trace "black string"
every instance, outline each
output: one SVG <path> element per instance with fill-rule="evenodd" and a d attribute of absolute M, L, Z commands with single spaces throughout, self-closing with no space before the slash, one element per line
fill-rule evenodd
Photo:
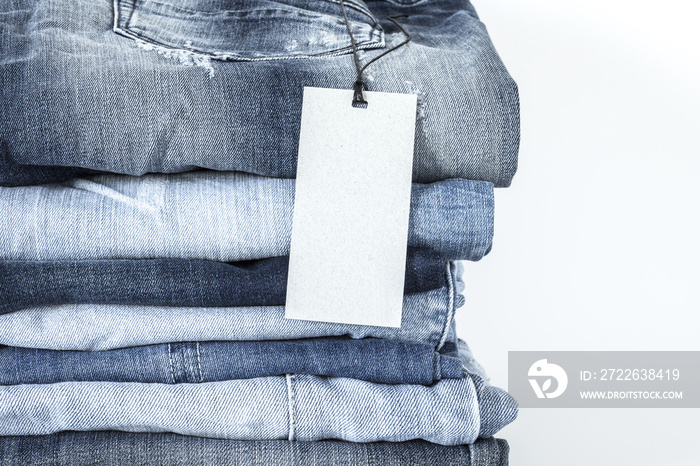
<path fill-rule="evenodd" d="M 354 61 L 357 72 L 357 78 L 353 86 L 354 94 L 352 102 L 353 106 L 366 106 L 367 104 L 363 96 L 363 90 L 369 90 L 367 85 L 362 78 L 363 71 L 371 64 L 390 53 L 396 50 L 410 41 L 411 37 L 401 25 L 395 20 L 399 18 L 407 17 L 407 15 L 400 15 L 387 17 L 387 19 L 397 26 L 406 37 L 404 41 L 388 50 L 375 57 L 371 60 L 361 67 L 357 53 L 357 48 L 345 8 L 344 4 L 344 0 L 340 0 L 340 2 L 347 29 L 351 39 L 352 48 Z"/>

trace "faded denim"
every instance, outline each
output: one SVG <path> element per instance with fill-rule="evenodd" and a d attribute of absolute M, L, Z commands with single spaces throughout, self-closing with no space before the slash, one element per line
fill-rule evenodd
<path fill-rule="evenodd" d="M 285 256 L 254 261 L 227 263 L 202 260 L 164 259 L 74 261 L 0 261 L 0 314 L 25 308 L 61 304 L 135 304 L 139 305 L 220 307 L 227 306 L 276 306 L 285 305 L 289 257 Z M 428 250 L 408 248 L 404 292 L 408 294 L 432 290 L 445 286 L 445 259 Z"/>
<path fill-rule="evenodd" d="M 318 338 L 314 339 L 283 341 L 229 342 L 228 341 L 175 343 L 135 347 L 106 351 L 54 351 L 0 346 L 0 385 L 41 384 L 77 381 L 161 383 L 165 384 L 213 382 L 288 374 L 291 373 L 353 378 L 377 383 L 429 385 L 441 379 L 463 377 L 462 364 L 455 345 L 451 341 L 437 353 L 432 345 L 380 339 Z"/>
<path fill-rule="evenodd" d="M 430 386 L 377 384 L 346 378 L 328 378 L 308 375 L 283 376 L 193 384 L 159 384 L 96 382 L 67 382 L 51 384 L 0 386 L 0 435 L 43 435 L 63 431 L 120 430 L 132 432 L 169 432 L 189 435 L 237 440 L 291 440 L 310 441 L 333 439 L 357 442 L 424 440 L 443 445 L 460 445 L 472 443 L 479 437 L 490 437 L 517 417 L 517 402 L 504 391 L 484 384 L 478 376 L 442 380 Z"/>
<path fill-rule="evenodd" d="M 0 3 L 0 135 L 0 186 L 58 181 L 87 173 L 70 167 L 139 175 L 151 172 L 174 172 L 205 168 L 287 178 L 295 176 L 303 86 L 350 89 L 356 77 L 349 40 L 338 1 L 269 0 L 253 9 L 245 2 L 94 0 L 7 0 Z M 392 15 L 408 15 L 398 20 L 412 36 L 411 42 L 371 65 L 364 76 L 371 91 L 417 93 L 418 103 L 415 137 L 414 182 L 429 182 L 451 178 L 480 179 L 507 187 L 516 169 L 519 138 L 519 109 L 517 88 L 493 47 L 486 30 L 468 0 L 405 1 L 345 1 L 363 63 L 404 39 L 404 35 L 386 18 Z"/>
<path fill-rule="evenodd" d="M 439 350 L 449 341 L 456 341 L 453 331 L 455 310 L 464 305 L 464 296 L 460 294 L 464 287 L 461 277 L 462 266 L 458 263 L 448 263 L 444 273 L 445 285 L 439 289 L 404 296 L 401 328 L 366 326 L 285 319 L 283 306 L 255 307 L 194 308 L 121 305 L 69 305 L 32 308 L 0 315 L 0 344 L 19 347 L 65 350 L 103 350 L 163 343 L 197 341 L 212 341 L 283 340 L 345 335 L 355 338 L 371 337 L 427 343 Z"/>
<path fill-rule="evenodd" d="M 60 184 L 0 189 L 0 217 L 12 220 L 0 222 L 0 260 L 75 260 L 167 258 L 202 259 L 231 262 L 289 255 L 294 197 L 294 180 L 270 178 L 231 172 L 203 171 L 173 175 L 148 175 L 141 177 L 118 175 L 104 175 L 86 179 L 76 179 Z M 490 250 L 493 233 L 493 187 L 491 183 L 456 179 L 427 184 L 413 184 L 408 239 L 408 246 L 430 249 L 450 260 L 463 259 L 478 260 Z"/>
<path fill-rule="evenodd" d="M 422 441 L 366 443 L 354 443 L 328 440 L 315 442 L 263 441 L 239 441 L 203 438 L 164 433 L 146 434 L 111 431 L 94 432 L 67 432 L 44 436 L 0 437 L 0 454 L 4 466 L 22 466 L 30 464 L 36 466 L 139 466 L 286 466 L 304 464 L 322 466 L 508 466 L 509 446 L 505 440 L 492 438 L 480 439 L 469 445 L 447 447 Z"/>

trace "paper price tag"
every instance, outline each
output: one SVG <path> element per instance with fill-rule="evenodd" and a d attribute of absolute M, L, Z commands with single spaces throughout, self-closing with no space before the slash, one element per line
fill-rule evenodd
<path fill-rule="evenodd" d="M 410 201 L 417 98 L 411 94 L 364 92 L 367 108 L 352 107 L 353 90 L 308 88 L 304 89 L 285 318 L 377 326 L 400 327 L 403 297 Z"/>

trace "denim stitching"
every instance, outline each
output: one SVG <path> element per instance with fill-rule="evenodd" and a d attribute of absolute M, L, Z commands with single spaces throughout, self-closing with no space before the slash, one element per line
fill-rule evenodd
<path fill-rule="evenodd" d="M 288 441 L 295 441 L 295 423 L 294 418 L 295 404 L 293 382 L 293 378 L 294 376 L 290 374 L 286 374 L 287 389 L 288 395 L 288 402 L 289 424 L 289 434 Z"/>
<path fill-rule="evenodd" d="M 208 70 L 204 65 L 212 65 L 205 59 L 211 59 L 223 61 L 235 61 L 250 62 L 284 60 L 322 58 L 346 55 L 352 52 L 351 47 L 343 47 L 337 48 L 321 53 L 310 55 L 281 56 L 273 57 L 245 57 L 235 53 L 221 52 L 192 51 L 163 44 L 138 33 L 133 29 L 127 29 L 119 28 L 114 31 L 136 42 L 137 46 L 148 51 L 155 51 L 168 58 L 181 58 L 187 65 L 187 59 L 193 60 L 194 64 L 198 64 Z M 357 50 L 371 50 L 385 47 L 386 43 L 383 37 L 378 40 L 373 38 L 367 41 L 357 42 Z M 378 29 L 374 29 L 371 35 L 379 35 L 382 33 Z"/>
<path fill-rule="evenodd" d="M 197 65 L 201 66 L 209 71 L 211 77 L 213 77 L 213 66 L 206 60 L 213 59 L 227 61 L 259 61 L 297 59 L 306 59 L 344 55 L 352 51 L 352 47 L 337 47 L 318 53 L 306 55 L 268 57 L 244 57 L 235 52 L 195 51 L 164 44 L 138 31 L 136 27 L 130 25 L 130 20 L 136 7 L 132 6 L 128 7 L 130 13 L 122 28 L 119 18 L 123 15 L 121 8 L 121 0 L 114 0 L 113 5 L 114 20 L 112 30 L 121 35 L 136 41 L 138 46 L 147 50 L 155 50 L 171 58 L 176 57 L 185 62 L 191 60 Z M 362 23 L 372 27 L 369 40 L 358 42 L 357 49 L 362 50 L 384 48 L 386 44 L 384 35 L 378 21 L 369 10 L 352 3 L 347 5 L 362 14 L 368 16 L 372 24 L 368 20 Z"/>
<path fill-rule="evenodd" d="M 385 0 L 388 1 L 388 2 L 400 7 L 408 7 L 415 6 L 422 3 L 425 3 L 430 0 Z"/>
<path fill-rule="evenodd" d="M 210 11 L 196 10 L 175 4 L 171 2 L 165 2 L 156 0 L 152 0 L 150 3 L 163 7 L 174 9 L 178 13 L 182 12 L 193 15 L 208 16 L 220 15 L 222 11 Z M 295 12 L 273 7 L 267 8 L 260 8 L 251 11 L 270 13 L 278 13 L 281 15 L 286 14 L 289 16 L 301 16 L 314 17 L 313 13 Z M 374 19 L 368 9 L 365 9 L 350 0 L 348 0 L 347 6 L 352 8 Z M 153 14 L 160 14 L 156 9 L 148 9 L 142 6 L 132 5 L 125 6 L 131 13 L 138 9 Z M 330 3 L 340 4 L 338 0 L 326 0 Z M 115 3 L 121 6 L 122 0 L 116 0 Z M 332 16 L 329 12 L 328 16 Z"/>
<path fill-rule="evenodd" d="M 169 362 L 172 381 L 173 384 L 177 383 L 176 382 L 174 372 L 173 362 L 172 357 L 171 345 L 169 342 L 167 346 L 168 350 Z"/>
<path fill-rule="evenodd" d="M 454 295 L 455 291 L 451 273 L 451 262 L 447 262 L 447 275 L 448 301 L 448 309 L 443 330 L 440 341 L 437 347 L 438 351 L 443 347 L 446 341 L 452 319 L 455 312 L 454 305 Z"/>
<path fill-rule="evenodd" d="M 199 381 L 200 383 L 204 381 L 204 378 L 201 363 L 200 346 L 199 342 L 196 342 L 197 361 L 199 373 Z"/>
<path fill-rule="evenodd" d="M 119 26 L 119 21 L 121 14 L 119 0 L 113 0 L 113 30 L 115 30 L 120 27 Z M 128 22 L 126 23 L 127 27 L 128 27 Z"/>
<path fill-rule="evenodd" d="M 195 373 L 193 363 L 193 359 L 191 356 L 191 343 L 186 343 L 180 345 L 182 357 L 182 369 L 186 383 L 190 383 L 195 382 Z"/>

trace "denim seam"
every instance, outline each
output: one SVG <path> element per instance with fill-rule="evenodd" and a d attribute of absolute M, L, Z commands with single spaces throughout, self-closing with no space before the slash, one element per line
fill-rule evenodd
<path fill-rule="evenodd" d="M 294 380 L 294 376 L 290 374 L 286 374 L 287 389 L 288 395 L 288 402 L 289 424 L 289 434 L 288 441 L 295 441 L 295 422 L 294 418 L 295 404 L 294 389 L 293 384 Z"/>
<path fill-rule="evenodd" d="M 119 27 L 118 26 L 119 16 L 120 18 L 119 0 L 113 0 L 113 21 L 112 28 L 115 32 Z"/>
<path fill-rule="evenodd" d="M 278 60 L 297 59 L 307 59 L 338 56 L 345 55 L 352 53 L 352 48 L 348 47 L 338 48 L 318 54 L 308 55 L 251 58 L 247 57 L 242 57 L 235 53 L 217 52 L 195 51 L 169 46 L 147 36 L 144 36 L 130 27 L 128 21 L 123 29 L 119 24 L 119 19 L 122 14 L 120 10 L 120 0 L 113 0 L 113 11 L 114 19 L 112 30 L 116 33 L 134 41 L 138 44 L 146 44 L 147 46 L 159 48 L 165 51 L 180 51 L 195 55 L 198 55 L 224 61 L 244 61 L 248 62 Z M 386 47 L 386 42 L 384 33 L 378 22 L 369 11 L 367 12 L 361 10 L 348 2 L 347 6 L 367 15 L 375 23 L 370 25 L 372 29 L 369 35 L 370 38 L 366 41 L 362 41 L 355 44 L 357 50 L 377 49 Z"/>
<path fill-rule="evenodd" d="M 195 373 L 193 365 L 193 359 L 191 355 L 191 349 L 192 351 L 191 343 L 180 344 L 182 356 L 182 369 L 184 376 L 185 383 L 193 383 L 195 378 Z"/>
<path fill-rule="evenodd" d="M 361 2 L 357 2 L 354 0 L 349 0 L 345 5 L 369 17 L 373 21 L 375 25 L 380 25 L 378 20 L 366 5 Z M 329 3 L 334 3 L 340 7 L 340 0 L 329 0 Z"/>
<path fill-rule="evenodd" d="M 454 285 L 451 273 L 451 264 L 452 263 L 448 262 L 446 267 L 448 296 L 447 301 L 448 309 L 445 318 L 444 326 L 439 344 L 438 344 L 437 348 L 438 352 L 444 345 L 446 341 L 449 330 L 453 317 L 455 311 L 454 306 L 454 291 L 455 293 Z"/>
<path fill-rule="evenodd" d="M 492 187 L 490 191 L 490 195 L 485 195 L 481 193 L 482 202 L 484 207 L 482 215 L 486 216 L 484 223 L 487 225 L 489 230 L 488 241 L 484 242 L 480 256 L 481 259 L 486 256 L 491 250 L 493 246 L 494 232 L 494 214 L 495 210 L 493 207 L 495 204 L 495 194 Z M 500 168 L 499 170 L 498 179 L 500 180 L 502 176 Z"/>
<path fill-rule="evenodd" d="M 441 375 L 441 355 L 438 353 L 433 353 L 435 354 L 434 361 L 434 381 L 441 380 L 442 376 Z"/>
<path fill-rule="evenodd" d="M 169 362 L 171 378 L 172 378 L 172 383 L 174 384 L 176 383 L 174 371 L 173 362 L 172 356 L 171 345 L 169 342 L 167 346 L 168 352 Z"/>
<path fill-rule="evenodd" d="M 289 56 L 252 58 L 243 57 L 233 53 L 193 51 L 183 48 L 179 48 L 166 45 L 144 36 L 142 36 L 131 29 L 124 29 L 117 26 L 113 31 L 137 43 L 137 47 L 140 43 L 153 48 L 147 48 L 144 50 L 160 50 L 165 51 L 183 52 L 197 56 L 207 57 L 213 59 L 223 61 L 232 61 L 253 62 L 283 60 L 324 58 L 346 55 L 352 53 L 352 48 L 348 47 L 339 48 L 322 54 Z M 385 40 L 382 36 L 378 42 L 376 39 L 356 43 L 356 50 L 368 50 L 385 48 L 386 44 Z M 373 36 L 382 32 L 375 28 L 372 32 Z"/>
<path fill-rule="evenodd" d="M 217 15 L 220 13 L 195 10 L 169 3 L 156 0 L 150 2 L 161 6 L 174 9 L 179 12 L 183 12 L 195 15 L 200 15 L 205 17 Z M 368 8 L 356 3 L 352 0 L 347 0 L 345 6 L 354 10 L 370 18 L 371 21 L 375 24 L 379 24 L 377 20 Z M 272 8 L 262 9 L 263 8 L 254 11 L 261 11 L 267 13 L 273 13 L 278 12 L 281 14 L 286 14 L 285 10 Z M 301 16 L 305 15 L 310 18 L 314 15 L 311 13 L 294 13 L 292 14 L 288 14 L 289 17 L 296 16 Z M 137 6 L 128 6 L 126 7 L 132 14 L 128 16 L 131 17 Z M 335 0 L 326 0 L 330 3 L 340 5 L 340 2 Z M 148 13 L 153 14 L 160 15 L 160 12 L 149 11 Z M 119 3 L 124 0 L 115 0 L 115 3 Z M 341 20 L 340 15 L 336 15 L 338 20 Z M 328 12 L 328 16 L 332 16 L 332 14 Z"/>
<path fill-rule="evenodd" d="M 385 0 L 388 2 L 396 6 L 401 7 L 411 7 L 416 6 L 422 3 L 426 3 L 430 1 L 431 0 Z"/>
<path fill-rule="evenodd" d="M 199 376 L 199 382 L 201 383 L 204 381 L 204 377 L 202 369 L 201 362 L 200 346 L 199 342 L 196 342 L 197 361 Z"/>
<path fill-rule="evenodd" d="M 154 0 L 150 3 L 152 3 L 169 8 L 196 15 L 207 16 L 212 16 L 219 13 L 211 12 L 194 10 L 171 3 Z M 369 9 L 363 6 L 363 5 L 352 0 L 346 0 L 345 6 L 354 10 L 368 17 L 376 24 L 378 24 L 377 20 Z M 258 11 L 271 12 L 269 13 L 279 12 L 283 14 L 286 12 L 278 8 L 268 8 L 264 9 L 260 8 Z M 134 5 L 125 7 L 133 14 L 128 16 L 132 16 L 137 7 Z M 340 5 L 340 0 L 325 0 L 329 3 Z M 311 17 L 313 13 L 297 13 L 288 15 L 290 16 L 307 14 L 307 16 Z M 119 4 L 124 0 L 115 0 L 115 4 Z M 151 10 L 149 13 L 154 14 L 161 14 Z M 328 16 L 332 16 L 332 14 L 328 12 Z M 341 18 L 337 14 L 339 21 Z"/>

